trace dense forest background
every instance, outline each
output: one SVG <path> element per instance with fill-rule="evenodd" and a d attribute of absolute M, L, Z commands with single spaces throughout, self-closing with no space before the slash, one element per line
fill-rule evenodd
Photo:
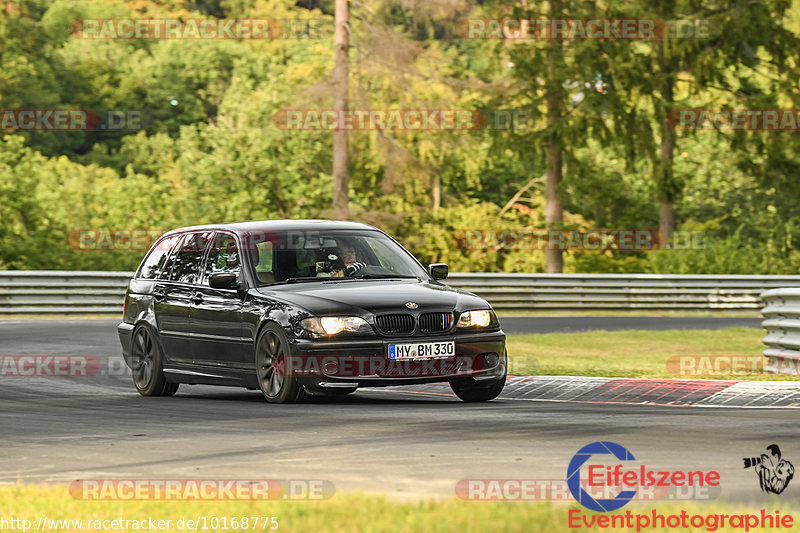
<path fill-rule="evenodd" d="M 358 131 L 349 135 L 350 218 L 375 224 L 396 237 L 424 262 L 448 262 L 452 271 L 542 272 L 546 253 L 535 250 L 465 250 L 457 245 L 465 230 L 545 228 L 544 176 L 554 149 L 563 156 L 560 195 L 564 213 L 558 228 L 660 229 L 666 212 L 678 232 L 703 232 L 705 246 L 667 248 L 654 251 L 566 251 L 563 272 L 651 272 L 756 274 L 797 273 L 800 262 L 800 131 L 679 131 L 664 126 L 666 116 L 674 109 L 800 109 L 800 3 L 783 0 L 744 1 L 634 0 L 608 3 L 579 1 L 362 0 L 351 2 L 350 107 L 357 109 L 465 109 L 525 111 L 527 119 L 511 128 L 468 131 Z M 70 231 L 100 228 L 165 230 L 184 225 L 257 219 L 330 217 L 332 196 L 332 133 L 279 129 L 272 119 L 280 109 L 330 108 L 334 36 L 243 40 L 85 40 L 70 35 L 70 23 L 80 18 L 255 18 L 333 20 L 333 1 L 235 0 L 0 0 L 0 109 L 56 109 L 137 110 L 143 118 L 141 130 L 0 132 L 0 269 L 134 269 L 144 251 L 84 251 L 70 244 Z M 513 17 L 544 18 L 555 14 L 574 19 L 619 17 L 706 20 L 712 30 L 709 38 L 644 41 L 529 41 L 462 39 L 455 22 L 467 18 Z"/>

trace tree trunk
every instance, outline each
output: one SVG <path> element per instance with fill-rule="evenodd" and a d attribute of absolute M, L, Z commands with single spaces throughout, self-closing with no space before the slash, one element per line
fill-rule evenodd
<path fill-rule="evenodd" d="M 675 226 L 674 204 L 680 192 L 678 185 L 675 181 L 673 163 L 676 140 L 676 134 L 672 125 L 666 120 L 673 106 L 675 81 L 678 67 L 666 54 L 665 48 L 672 45 L 667 41 L 663 41 L 658 46 L 659 67 L 664 71 L 661 93 L 664 116 L 661 125 L 660 157 L 656 173 L 659 207 L 659 227 L 661 247 L 671 246 L 671 241 Z M 664 0 L 662 5 L 665 14 L 674 19 L 675 0 Z"/>
<path fill-rule="evenodd" d="M 659 229 L 662 248 L 670 245 L 675 226 L 674 203 L 679 193 L 674 177 L 674 170 L 673 165 L 676 135 L 672 125 L 667 122 L 665 114 L 665 119 L 662 123 L 662 130 L 659 169 L 657 178 L 659 182 Z M 672 105 L 674 80 L 668 76 L 664 83 L 662 94 L 668 112 Z"/>
<path fill-rule="evenodd" d="M 671 240 L 674 229 L 674 207 L 670 202 L 662 200 L 660 204 L 659 217 L 660 247 L 666 247 Z"/>
<path fill-rule="evenodd" d="M 334 108 L 339 114 L 343 114 L 348 109 L 349 37 L 349 0 L 335 0 L 335 34 L 334 38 L 335 54 L 335 64 L 333 76 L 334 88 Z M 333 218 L 344 220 L 349 217 L 348 166 L 348 132 L 344 130 L 338 130 L 333 132 Z"/>
<path fill-rule="evenodd" d="M 561 148 L 556 145 L 556 139 L 551 139 L 546 149 L 546 157 L 547 165 L 545 197 L 546 201 L 546 224 L 549 229 L 560 229 L 563 218 L 563 207 L 560 197 L 560 185 L 562 178 L 562 155 Z M 551 273 L 563 273 L 563 251 L 559 249 L 552 249 L 548 246 L 546 253 L 546 272 Z"/>
<path fill-rule="evenodd" d="M 441 203 L 441 177 L 438 171 L 433 174 L 432 193 L 433 212 L 435 213 L 439 210 Z"/>
<path fill-rule="evenodd" d="M 561 139 L 555 128 L 562 115 L 563 91 L 562 82 L 555 68 L 563 62 L 562 45 L 561 41 L 553 39 L 548 42 L 547 79 L 545 83 L 547 116 L 547 125 L 550 130 L 545 149 L 546 171 L 546 187 L 545 191 L 546 209 L 545 209 L 547 229 L 560 229 L 563 221 L 563 205 L 561 199 L 561 187 L 563 164 Z M 551 273 L 563 273 L 563 251 L 559 249 L 551 249 L 548 242 L 546 253 L 546 272 Z M 549 14 L 551 19 L 555 20 L 561 18 L 562 6 L 560 0 L 552 0 L 549 4 Z"/>

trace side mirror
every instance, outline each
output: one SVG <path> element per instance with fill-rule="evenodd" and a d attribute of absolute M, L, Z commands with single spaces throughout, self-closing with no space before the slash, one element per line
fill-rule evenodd
<path fill-rule="evenodd" d="M 232 273 L 215 273 L 210 276 L 209 280 L 209 284 L 212 288 L 221 289 L 236 289 L 238 284 L 238 279 L 236 274 Z"/>
<path fill-rule="evenodd" d="M 447 264 L 440 263 L 429 264 L 428 271 L 433 279 L 444 279 L 448 277 L 449 270 Z"/>

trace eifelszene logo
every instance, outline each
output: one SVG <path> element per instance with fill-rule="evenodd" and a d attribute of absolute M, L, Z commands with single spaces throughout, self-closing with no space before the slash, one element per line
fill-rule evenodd
<path fill-rule="evenodd" d="M 626 469 L 622 462 L 632 462 L 637 461 L 632 453 L 622 446 L 613 442 L 599 441 L 584 446 L 574 455 L 568 466 L 567 475 L 567 484 L 573 498 L 584 507 L 594 511 L 605 512 L 618 510 L 636 497 L 638 488 L 661 487 L 669 487 L 720 486 L 720 474 L 716 471 L 689 470 L 656 471 L 649 469 L 643 464 L 631 465 Z M 588 474 L 588 486 L 619 490 L 614 498 L 593 498 L 581 485 L 581 469 Z M 614 465 L 607 465 L 609 458 L 613 462 L 614 458 L 621 463 Z"/>
<path fill-rule="evenodd" d="M 758 476 L 761 490 L 767 493 L 780 494 L 784 491 L 793 477 L 794 473 L 794 468 L 792 463 L 782 458 L 780 449 L 777 444 L 772 444 L 766 447 L 768 454 L 763 454 L 759 457 L 743 458 L 744 468 L 753 468 Z"/>

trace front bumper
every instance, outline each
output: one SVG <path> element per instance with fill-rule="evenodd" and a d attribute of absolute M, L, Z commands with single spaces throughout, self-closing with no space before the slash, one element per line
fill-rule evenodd
<path fill-rule="evenodd" d="M 132 336 L 134 325 L 123 322 L 117 325 L 118 334 L 122 348 L 123 359 L 129 368 L 131 365 L 131 356 Z"/>
<path fill-rule="evenodd" d="M 469 333 L 420 337 L 370 338 L 351 337 L 337 340 L 319 339 L 293 339 L 292 360 L 288 371 L 301 380 L 307 388 L 318 389 L 345 388 L 359 386 L 385 386 L 447 382 L 459 379 L 471 378 L 478 382 L 490 383 L 505 378 L 507 367 L 507 359 L 504 333 L 499 331 L 482 333 Z M 455 341 L 455 356 L 438 358 L 397 361 L 388 357 L 388 344 L 421 343 Z"/>

